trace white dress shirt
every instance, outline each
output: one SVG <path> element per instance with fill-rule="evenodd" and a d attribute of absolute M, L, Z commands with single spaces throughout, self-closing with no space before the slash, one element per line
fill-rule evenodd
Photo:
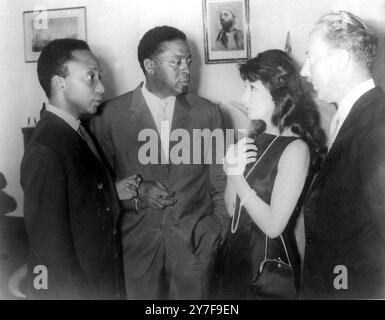
<path fill-rule="evenodd" d="M 142 93 L 147 104 L 153 117 L 155 123 L 159 134 L 164 155 L 167 164 L 169 160 L 169 147 L 171 126 L 175 105 L 176 96 L 172 96 L 162 99 L 150 92 L 146 87 L 146 83 L 143 83 L 142 88 Z"/>
<path fill-rule="evenodd" d="M 72 127 L 77 133 L 80 125 L 80 120 L 76 118 L 67 112 L 57 107 L 47 103 L 46 110 L 53 113 L 59 117 Z"/>
<path fill-rule="evenodd" d="M 329 145 L 332 145 L 339 131 L 353 106 L 359 98 L 367 92 L 375 87 L 373 79 L 368 79 L 355 87 L 350 91 L 348 93 L 343 99 L 338 107 L 336 113 L 333 117 L 332 124 L 330 129 L 335 132 L 330 132 L 329 136 L 330 138 Z M 337 124 L 334 129 L 333 126 L 337 121 Z"/>

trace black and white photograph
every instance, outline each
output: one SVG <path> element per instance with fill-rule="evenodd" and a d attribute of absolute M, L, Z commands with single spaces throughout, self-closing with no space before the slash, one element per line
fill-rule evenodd
<path fill-rule="evenodd" d="M 385 300 L 385 0 L 66 0 L 19 0 L 0 0 L 0 90 L 0 300 L 120 300 L 130 318 L 194 318 L 237 319 L 256 311 L 264 301 L 356 300 Z"/>
<path fill-rule="evenodd" d="M 26 62 L 36 62 L 43 48 L 51 41 L 57 38 L 69 38 L 86 40 L 86 11 L 85 7 L 79 7 L 77 8 L 64 8 L 48 10 L 34 11 L 29 11 L 23 12 L 25 44 L 25 58 Z"/>
<path fill-rule="evenodd" d="M 245 61 L 250 57 L 250 44 L 249 21 L 249 4 L 248 0 L 237 0 L 233 1 L 223 0 L 203 0 L 204 16 L 205 47 L 206 63 L 229 63 Z"/>

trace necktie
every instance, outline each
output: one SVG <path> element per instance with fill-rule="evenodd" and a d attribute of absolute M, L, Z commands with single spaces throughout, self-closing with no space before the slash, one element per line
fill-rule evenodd
<path fill-rule="evenodd" d="M 336 137 L 339 123 L 340 117 L 338 110 L 337 110 L 333 117 L 330 127 L 329 133 L 328 146 L 329 151 Z"/>
<path fill-rule="evenodd" d="M 95 156 L 101 161 L 100 157 L 93 142 L 91 138 L 84 127 L 80 124 L 78 129 L 77 132 L 86 143 Z"/>

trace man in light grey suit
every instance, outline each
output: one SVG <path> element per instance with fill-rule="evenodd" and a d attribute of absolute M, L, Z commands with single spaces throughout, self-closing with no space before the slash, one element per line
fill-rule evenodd
<path fill-rule="evenodd" d="M 171 140 L 167 127 L 173 132 L 182 129 L 188 134 L 187 145 L 193 157 L 193 129 L 224 130 L 223 118 L 218 107 L 205 99 L 188 93 L 191 57 L 185 34 L 179 30 L 168 26 L 152 28 L 141 39 L 138 49 L 138 58 L 147 80 L 134 90 L 109 101 L 104 105 L 101 115 L 92 120 L 91 127 L 107 159 L 116 178 L 123 177 L 130 173 L 140 174 L 143 180 L 138 192 L 138 200 L 122 203 L 126 209 L 122 229 L 125 276 L 128 299 L 207 299 L 213 291 L 213 278 L 216 254 L 228 225 L 223 199 L 225 177 L 221 167 L 214 155 L 211 166 L 202 161 L 198 164 L 186 163 L 177 163 L 170 152 L 180 142 Z M 142 152 L 146 141 L 141 141 L 140 135 L 147 131 L 156 132 L 155 161 L 147 163 Z M 206 149 L 205 155 L 212 152 Z"/>

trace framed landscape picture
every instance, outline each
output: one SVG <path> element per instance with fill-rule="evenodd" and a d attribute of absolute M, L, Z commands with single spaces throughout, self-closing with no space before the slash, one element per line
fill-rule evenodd
<path fill-rule="evenodd" d="M 229 63 L 245 61 L 250 58 L 250 39 L 249 16 L 249 0 L 203 0 L 204 41 L 205 55 L 205 61 L 207 64 L 212 63 Z"/>
<path fill-rule="evenodd" d="M 74 8 L 69 8 L 34 11 L 23 11 L 24 30 L 25 62 L 36 62 L 43 48 L 51 41 L 58 38 L 73 38 L 87 40 L 86 27 L 86 7 L 78 7 Z"/>

